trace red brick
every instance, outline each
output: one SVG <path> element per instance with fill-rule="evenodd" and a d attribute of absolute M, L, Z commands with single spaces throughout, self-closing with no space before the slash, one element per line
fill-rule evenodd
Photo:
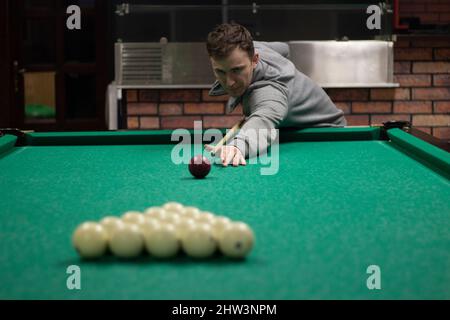
<path fill-rule="evenodd" d="M 351 112 L 351 104 L 348 102 L 336 102 L 335 104 L 337 108 L 341 109 L 344 113 L 345 114 L 350 114 Z"/>
<path fill-rule="evenodd" d="M 413 91 L 413 100 L 450 100 L 450 88 L 446 87 L 442 87 L 444 88 L 422 88 L 412 89 Z"/>
<path fill-rule="evenodd" d="M 202 101 L 213 102 L 224 102 L 228 101 L 229 97 L 229 95 L 213 96 L 209 96 L 208 92 L 210 91 L 208 90 L 202 90 Z"/>
<path fill-rule="evenodd" d="M 394 51 L 394 59 L 397 61 L 402 61 L 423 60 L 432 60 L 432 49 L 430 48 L 395 48 Z"/>
<path fill-rule="evenodd" d="M 447 141 L 450 140 L 450 127 L 448 126 L 446 127 L 434 127 L 433 130 L 433 136 L 434 136 L 440 139 L 447 140 Z"/>
<path fill-rule="evenodd" d="M 443 48 L 439 49 L 434 49 L 434 60 L 446 60 L 446 61 L 450 60 L 450 49 L 446 48 Z"/>
<path fill-rule="evenodd" d="M 182 103 L 162 103 L 160 104 L 159 105 L 159 115 L 181 115 L 183 112 L 183 108 Z"/>
<path fill-rule="evenodd" d="M 157 103 L 131 103 L 127 104 L 127 114 L 130 115 L 154 115 L 158 113 L 157 107 Z"/>
<path fill-rule="evenodd" d="M 365 126 L 369 125 L 369 115 L 346 115 L 345 117 L 347 121 L 347 125 L 350 126 Z"/>
<path fill-rule="evenodd" d="M 371 115 L 371 125 L 382 125 L 382 123 L 390 121 L 410 121 L 410 115 L 390 114 L 386 115 Z"/>
<path fill-rule="evenodd" d="M 434 102 L 434 113 L 450 113 L 450 101 L 440 101 L 438 102 Z"/>
<path fill-rule="evenodd" d="M 432 130 L 431 131 L 431 127 L 416 127 L 414 128 L 420 131 L 424 132 L 428 134 L 431 134 Z"/>
<path fill-rule="evenodd" d="M 206 128 L 230 128 L 232 127 L 242 119 L 242 117 L 240 116 L 205 116 L 203 119 L 203 126 Z"/>
<path fill-rule="evenodd" d="M 185 114 L 223 114 L 224 112 L 224 103 L 186 103 L 184 106 L 184 110 Z"/>
<path fill-rule="evenodd" d="M 137 117 L 127 117 L 127 128 L 130 129 L 138 129 L 139 127 L 139 118 Z"/>
<path fill-rule="evenodd" d="M 407 39 L 398 39 L 398 40 L 394 42 L 394 47 L 397 48 L 402 48 L 409 47 L 410 45 L 410 41 Z"/>
<path fill-rule="evenodd" d="M 447 74 L 443 75 L 433 75 L 433 85 L 436 86 L 450 86 L 450 74 Z"/>
<path fill-rule="evenodd" d="M 421 38 L 416 40 L 412 38 L 411 45 L 413 47 L 424 47 L 429 48 L 434 47 L 432 48 L 445 47 L 449 47 L 448 43 L 450 38 L 446 39 L 435 39 L 431 38 L 425 39 Z"/>
<path fill-rule="evenodd" d="M 369 97 L 369 90 L 367 89 L 327 89 L 326 91 L 332 100 L 333 101 L 367 101 Z"/>
<path fill-rule="evenodd" d="M 141 117 L 140 120 L 140 128 L 143 129 L 159 129 L 160 127 L 159 122 L 159 118 L 157 117 Z"/>
<path fill-rule="evenodd" d="M 394 74 L 410 74 L 411 72 L 411 62 L 396 62 L 398 61 L 394 62 Z"/>
<path fill-rule="evenodd" d="M 421 24 L 429 24 L 439 22 L 439 14 L 437 13 L 419 13 L 421 14 L 416 14 L 413 16 L 418 16 L 420 19 Z"/>
<path fill-rule="evenodd" d="M 193 129 L 194 127 L 194 121 L 201 121 L 201 117 L 199 116 L 176 116 L 172 117 L 161 117 L 161 128 L 164 129 L 175 129 L 180 128 Z"/>
<path fill-rule="evenodd" d="M 127 102 L 136 102 L 138 101 L 137 90 L 126 90 Z"/>
<path fill-rule="evenodd" d="M 233 110 L 234 111 L 229 114 L 231 115 L 243 115 L 243 113 L 242 104 L 240 104 Z"/>
<path fill-rule="evenodd" d="M 352 105 L 352 112 L 355 113 L 390 113 L 392 110 L 392 103 L 390 102 L 354 102 Z"/>
<path fill-rule="evenodd" d="M 160 93 L 160 97 L 161 101 L 178 102 L 199 102 L 201 98 L 201 90 L 193 89 L 184 89 L 180 90 L 162 90 Z"/>
<path fill-rule="evenodd" d="M 431 76 L 429 75 L 395 75 L 394 77 L 394 81 L 399 83 L 402 87 L 411 87 L 430 86 L 431 84 Z"/>
<path fill-rule="evenodd" d="M 159 98 L 159 91 L 155 89 L 151 89 L 147 90 L 142 89 L 140 90 L 139 91 L 139 101 L 144 102 L 157 102 Z"/>
<path fill-rule="evenodd" d="M 432 105 L 431 101 L 397 101 L 399 102 L 394 102 L 394 113 L 431 113 L 432 111 Z"/>
<path fill-rule="evenodd" d="M 402 15 L 406 12 L 409 13 L 420 12 L 425 12 L 425 5 L 423 4 L 412 4 L 408 3 L 404 4 L 403 3 L 399 6 L 400 12 Z"/>
<path fill-rule="evenodd" d="M 413 120 L 412 125 L 415 126 L 450 126 L 450 115 L 413 115 Z"/>
<path fill-rule="evenodd" d="M 450 62 L 414 62 L 413 65 L 413 73 L 450 73 Z"/>
<path fill-rule="evenodd" d="M 386 89 L 371 89 L 371 100 L 409 100 L 410 98 L 410 91 L 409 89 L 401 88 L 390 88 Z"/>
<path fill-rule="evenodd" d="M 427 4 L 426 9 L 427 12 L 435 12 L 440 13 L 444 12 L 449 13 L 450 11 L 450 5 L 448 4 Z"/>

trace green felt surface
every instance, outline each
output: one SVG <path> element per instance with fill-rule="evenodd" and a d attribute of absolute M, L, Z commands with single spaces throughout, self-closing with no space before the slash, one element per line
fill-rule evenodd
<path fill-rule="evenodd" d="M 206 180 L 195 180 L 190 176 L 186 165 L 176 165 L 171 162 L 172 145 L 46 146 L 17 147 L 0 158 L 0 299 L 53 299 L 122 299 L 347 299 L 393 299 L 450 298 L 450 184 L 448 179 L 412 158 L 386 141 L 343 141 L 339 142 L 290 142 L 281 144 L 279 170 L 276 175 L 260 176 L 260 169 L 268 166 L 259 164 L 238 168 L 214 166 Z M 217 257 L 211 260 L 199 261 L 181 257 L 174 260 L 160 261 L 145 257 L 135 261 L 119 261 L 110 257 L 97 262 L 80 261 L 70 242 L 71 233 L 78 224 L 86 220 L 97 220 L 106 215 L 119 215 L 128 210 L 140 210 L 167 202 L 176 201 L 247 222 L 256 233 L 256 245 L 247 260 L 236 262 Z M 70 265 L 80 265 L 82 273 L 82 291 L 71 291 L 66 288 L 66 268 Z M 366 286 L 368 265 L 379 265 L 382 273 L 382 290 L 369 291 Z"/>

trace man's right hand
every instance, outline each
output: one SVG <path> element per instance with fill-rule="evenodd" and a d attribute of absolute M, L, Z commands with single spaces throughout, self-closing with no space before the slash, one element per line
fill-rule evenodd
<path fill-rule="evenodd" d="M 216 149 L 214 146 L 209 145 L 205 145 L 205 149 L 210 152 L 213 151 L 221 158 L 222 164 L 224 166 L 228 166 L 228 164 L 232 163 L 232 165 L 236 167 L 240 165 L 246 166 L 246 162 L 244 157 L 238 147 L 232 146 L 222 146 Z"/>

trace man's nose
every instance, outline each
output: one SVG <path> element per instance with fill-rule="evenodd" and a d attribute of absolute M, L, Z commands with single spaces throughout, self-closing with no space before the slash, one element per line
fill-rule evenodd
<path fill-rule="evenodd" d="M 227 76 L 226 81 L 227 88 L 228 87 L 232 87 L 235 83 L 236 82 L 231 76 Z"/>

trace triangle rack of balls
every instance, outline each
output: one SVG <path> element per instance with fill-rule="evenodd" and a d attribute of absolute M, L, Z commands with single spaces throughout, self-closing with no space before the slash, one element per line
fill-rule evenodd
<path fill-rule="evenodd" d="M 255 238 L 252 230 L 245 222 L 233 221 L 227 217 L 216 215 L 210 212 L 202 211 L 196 207 L 186 206 L 176 202 L 169 202 L 160 207 L 150 207 L 143 212 L 135 211 L 127 211 L 120 217 L 108 216 L 97 222 L 85 222 L 78 226 L 72 235 L 72 244 L 82 258 L 89 259 L 96 259 L 110 253 L 119 258 L 129 259 L 138 257 L 146 253 L 157 258 L 172 258 L 183 252 L 193 258 L 208 258 L 219 252 L 228 258 L 245 258 L 253 248 Z"/>

